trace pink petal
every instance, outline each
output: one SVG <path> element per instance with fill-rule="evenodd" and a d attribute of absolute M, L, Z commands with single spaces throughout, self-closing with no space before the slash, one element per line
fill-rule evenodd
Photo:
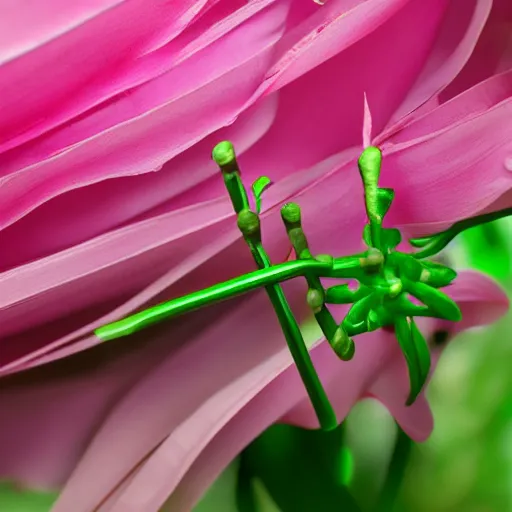
<path fill-rule="evenodd" d="M 102 181 L 93 185 L 82 187 L 61 195 L 47 202 L 2 231 L 2 238 L 5 244 L 17 249 L 0 253 L 0 268 L 6 269 L 61 251 L 127 223 L 139 220 L 143 214 L 155 216 L 153 209 L 173 200 L 173 209 L 180 208 L 180 195 L 201 182 L 214 180 L 223 186 L 218 168 L 210 158 L 212 148 L 218 141 L 227 139 L 233 142 L 238 152 L 242 153 L 253 144 L 267 131 L 275 116 L 277 108 L 276 98 L 270 97 L 244 112 L 233 125 L 215 132 L 163 165 L 158 172 Z M 193 205 L 202 201 L 197 197 Z M 226 195 L 221 191 L 215 197 Z"/>
<path fill-rule="evenodd" d="M 512 116 L 512 99 L 507 99 L 484 111 L 463 119 L 437 131 L 431 126 L 431 133 L 394 145 L 392 140 L 382 145 L 384 160 L 381 186 L 389 186 L 395 189 L 396 198 L 388 217 L 390 223 L 407 227 L 407 236 L 420 236 L 445 229 L 457 220 L 477 214 L 507 192 L 512 187 L 512 175 L 506 168 L 506 162 L 512 153 L 512 140 L 509 136 Z M 438 117 L 442 121 L 448 118 L 443 115 Z"/>
<path fill-rule="evenodd" d="M 364 96 L 364 105 L 363 128 L 363 147 L 366 148 L 371 145 L 372 125 L 372 118 L 370 109 L 368 103 L 366 93 Z"/>
<path fill-rule="evenodd" d="M 491 8 L 492 0 L 454 0 L 445 4 L 445 10 L 440 28 L 433 42 L 430 53 L 420 74 L 401 106 L 395 111 L 390 125 L 386 131 L 386 135 L 393 132 L 407 120 L 407 116 L 424 103 L 437 94 L 453 80 L 470 57 L 478 37 L 484 26 Z"/>
<path fill-rule="evenodd" d="M 216 45 L 211 45 L 201 57 L 201 68 L 191 61 L 162 77 L 155 87 L 161 87 L 167 96 L 156 107 L 147 109 L 135 117 L 84 139 L 52 156 L 20 169 L 16 167 L 10 175 L 0 180 L 4 196 L 0 211 L 0 226 L 5 227 L 27 214 L 38 206 L 62 193 L 109 178 L 142 174 L 157 170 L 166 162 L 217 129 L 233 122 L 261 81 L 273 55 L 273 46 L 283 33 L 288 5 L 280 2 L 271 4 L 263 15 L 250 17 L 246 24 L 236 28 L 237 33 L 221 38 Z M 150 90 L 141 94 L 141 101 L 153 95 L 155 91 Z M 233 44 L 240 46 L 240 52 L 229 52 Z M 208 69 L 203 68 L 206 61 L 210 64 Z"/>
<path fill-rule="evenodd" d="M 2 11 L 2 35 L 0 61 L 3 65 L 0 69 L 0 81 L 3 97 L 10 99 L 2 107 L 0 130 L 3 140 L 2 151 L 11 148 L 36 136 L 92 106 L 102 99 L 116 92 L 117 81 L 125 78 L 134 61 L 157 48 L 164 42 L 178 35 L 204 6 L 206 0 L 184 1 L 177 5 L 167 0 L 152 0 L 149 5 L 144 1 L 101 0 L 75 2 L 71 5 L 64 1 L 58 0 L 49 5 L 45 2 L 23 2 L 26 6 L 8 0 Z M 114 37 L 104 38 L 105 31 Z"/>
<path fill-rule="evenodd" d="M 177 325 L 175 335 L 170 338 L 168 329 L 161 330 L 149 339 L 147 335 L 139 337 L 140 341 L 160 352 L 160 364 L 155 365 L 119 402 L 91 443 L 56 505 L 55 510 L 69 510 L 69 500 L 75 503 L 74 508 L 77 512 L 90 510 L 99 504 L 135 466 L 161 443 L 174 454 L 172 460 L 164 456 L 161 460 L 158 451 L 149 459 L 150 465 L 171 464 L 165 485 L 174 487 L 197 455 L 221 427 L 241 408 L 280 373 L 290 366 L 291 360 L 272 310 L 265 295 L 261 293 L 256 297 L 233 308 L 233 304 L 223 305 L 207 314 L 209 325 L 202 320 L 191 319 L 182 324 L 183 329 L 189 329 L 188 334 Z M 161 487 L 154 481 L 151 500 L 167 499 L 167 494 L 160 495 Z M 301 294 L 293 293 L 302 305 L 302 310 L 306 309 Z M 167 347 L 168 354 L 162 357 L 162 347 Z M 180 391 L 186 382 L 187 393 Z M 213 339 L 216 349 L 211 352 Z M 204 353 L 210 353 L 212 357 L 204 357 Z M 125 363 L 129 373 L 130 364 Z M 172 431 L 174 435 L 165 440 Z M 218 320 L 212 323 L 215 314 Z M 266 333 L 260 330 L 265 325 Z M 277 417 L 284 411 L 278 410 Z M 169 345 L 169 339 L 176 339 Z"/>
<path fill-rule="evenodd" d="M 480 36 L 478 42 L 465 66 L 453 81 L 440 95 L 442 101 L 445 102 L 496 73 L 502 72 L 512 68 L 512 3 L 508 0 L 494 0 L 491 12 L 483 31 Z"/>
<path fill-rule="evenodd" d="M 13 362 L 2 371 L 11 371 L 58 348 L 91 332 L 94 328 L 123 316 L 142 306 L 176 297 L 254 269 L 250 254 L 237 229 L 228 198 L 216 200 L 163 214 L 112 232 L 70 249 L 0 275 L 0 281 L 5 292 L 0 303 L 0 328 L 4 334 L 2 356 Z M 317 177 L 332 169 L 334 164 L 330 161 L 275 184 L 265 194 L 265 204 L 269 208 L 262 216 L 266 247 L 274 261 L 283 261 L 290 247 L 280 218 L 278 206 Z M 360 245 L 359 236 L 354 231 L 348 218 L 341 224 L 334 218 L 339 215 L 339 209 L 329 208 L 331 220 L 326 219 L 312 238 L 313 243 L 325 235 L 325 230 L 337 225 L 345 230 L 345 237 L 336 246 L 348 251 L 351 240 Z M 315 221 L 315 216 L 324 217 L 318 210 L 313 189 L 307 196 L 305 215 L 309 216 L 313 226 L 322 221 Z M 325 204 L 336 204 L 339 194 L 332 187 L 327 195 Z M 57 332 L 49 326 L 40 323 L 58 319 Z M 18 337 L 4 337 L 8 333 L 20 332 Z M 49 359 L 57 357 L 55 352 Z"/>

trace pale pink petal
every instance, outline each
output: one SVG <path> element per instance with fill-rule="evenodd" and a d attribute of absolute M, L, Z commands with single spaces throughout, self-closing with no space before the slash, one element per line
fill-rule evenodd
<path fill-rule="evenodd" d="M 217 320 L 204 330 L 194 318 L 187 320 L 189 336 L 171 337 L 168 329 L 161 329 L 144 342 L 168 346 L 169 353 L 124 396 L 92 441 L 56 505 L 55 510 L 68 510 L 71 502 L 76 512 L 87 511 L 96 506 L 110 493 L 135 466 L 162 442 L 174 454 L 170 460 L 165 454 L 161 460 L 158 451 L 147 460 L 150 465 L 169 464 L 164 490 L 175 487 L 188 467 L 216 432 L 252 398 L 292 363 L 276 319 L 264 293 L 259 293 L 257 297 L 237 305 L 229 304 L 216 308 Z M 155 481 L 151 487 L 154 494 L 150 500 L 167 499 L 167 494 L 160 495 L 162 487 Z M 307 307 L 295 285 L 294 301 L 304 311 Z M 205 350 L 212 355 L 205 359 Z M 187 394 L 181 391 L 186 384 Z M 165 440 L 172 431 L 174 435 Z"/>
<path fill-rule="evenodd" d="M 414 85 L 408 92 L 407 97 L 394 114 L 386 133 L 392 133 L 406 121 L 409 114 L 414 115 L 416 109 L 437 94 L 453 80 L 470 57 L 479 35 L 482 31 L 492 6 L 492 0 L 453 0 L 446 3 L 442 21 L 433 41 L 430 53 Z M 423 2 L 426 6 L 430 7 L 430 3 Z"/>
<path fill-rule="evenodd" d="M 372 121 L 371 112 L 368 103 L 366 93 L 364 96 L 364 104 L 363 127 L 363 148 L 369 147 L 371 143 L 372 133 Z"/>
<path fill-rule="evenodd" d="M 512 187 L 512 175 L 505 164 L 512 153 L 511 123 L 512 115 L 512 98 L 508 98 L 483 112 L 441 129 L 411 140 L 394 144 L 392 140 L 382 145 L 384 159 L 381 184 L 395 189 L 396 198 L 388 217 L 389 223 L 406 227 L 408 236 L 420 236 L 445 229 L 457 220 L 474 215 L 489 206 Z"/>
<path fill-rule="evenodd" d="M 491 12 L 484 29 L 471 56 L 462 70 L 452 82 L 440 95 L 441 102 L 445 102 L 496 73 L 504 72 L 512 68 L 512 3 L 508 0 L 494 0 Z"/>

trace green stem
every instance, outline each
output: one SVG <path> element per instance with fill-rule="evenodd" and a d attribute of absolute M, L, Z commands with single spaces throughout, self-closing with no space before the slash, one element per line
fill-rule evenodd
<path fill-rule="evenodd" d="M 375 508 L 377 512 L 392 512 L 401 486 L 403 482 L 413 444 L 411 440 L 403 431 L 399 426 L 398 433 L 394 449 L 384 484 L 377 504 Z"/>
<path fill-rule="evenodd" d="M 512 208 L 505 209 L 464 219 L 454 224 L 448 229 L 440 233 L 410 240 L 411 245 L 418 247 L 424 247 L 424 249 L 412 254 L 415 258 L 420 259 L 428 257 L 436 254 L 446 247 L 457 235 L 466 230 L 476 226 L 490 222 L 512 215 Z"/>
<path fill-rule="evenodd" d="M 265 287 L 277 316 L 291 354 L 305 387 L 322 429 L 328 431 L 336 428 L 338 424 L 337 419 L 321 382 L 315 369 L 298 325 L 290 308 L 280 284 L 274 284 Z M 260 243 L 250 248 L 255 256 L 256 264 L 269 268 L 271 264 L 269 258 Z"/>
<path fill-rule="evenodd" d="M 303 276 L 306 271 L 329 276 L 332 266 L 332 262 L 311 260 L 288 262 L 256 271 L 247 274 L 193 293 L 166 302 L 152 307 L 115 322 L 105 325 L 95 330 L 95 334 L 104 341 L 127 336 L 164 320 L 189 312 L 211 304 L 237 296 L 261 287 L 292 279 L 299 276 Z"/>

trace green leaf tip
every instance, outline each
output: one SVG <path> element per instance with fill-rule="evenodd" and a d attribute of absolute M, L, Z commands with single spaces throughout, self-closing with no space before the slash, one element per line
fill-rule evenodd
<path fill-rule="evenodd" d="M 262 194 L 265 190 L 271 183 L 270 177 L 265 176 L 261 176 L 256 179 L 252 185 L 252 190 L 255 201 L 256 209 L 257 213 L 261 213 L 261 202 L 262 202 L 261 198 Z"/>
<path fill-rule="evenodd" d="M 232 143 L 228 141 L 222 141 L 215 146 L 212 152 L 212 157 L 215 162 L 221 167 L 225 166 L 234 161 L 236 157 L 235 154 L 234 148 Z"/>

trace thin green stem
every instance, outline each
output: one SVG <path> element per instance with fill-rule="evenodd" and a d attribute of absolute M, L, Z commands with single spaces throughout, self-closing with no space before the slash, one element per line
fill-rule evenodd
<path fill-rule="evenodd" d="M 400 488 L 403 482 L 413 444 L 411 440 L 403 431 L 399 426 L 394 449 L 384 484 L 377 504 L 375 508 L 377 512 L 392 512 L 396 503 L 396 499 L 400 490 Z"/>
<path fill-rule="evenodd" d="M 455 223 L 448 229 L 440 233 L 410 240 L 411 245 L 418 247 L 423 247 L 423 249 L 411 255 L 418 259 L 422 259 L 436 254 L 446 247 L 457 235 L 466 230 L 476 226 L 490 222 L 512 215 L 512 208 L 505 209 L 464 219 Z"/>
<path fill-rule="evenodd" d="M 280 284 L 273 284 L 265 287 L 277 316 L 294 362 L 302 379 L 322 429 L 328 431 L 336 428 L 338 424 L 337 419 L 321 382 L 315 369 L 298 325 L 290 308 Z M 261 245 L 257 244 L 251 251 L 258 256 L 254 258 L 257 264 L 268 268 L 271 264 L 268 256 Z"/>

